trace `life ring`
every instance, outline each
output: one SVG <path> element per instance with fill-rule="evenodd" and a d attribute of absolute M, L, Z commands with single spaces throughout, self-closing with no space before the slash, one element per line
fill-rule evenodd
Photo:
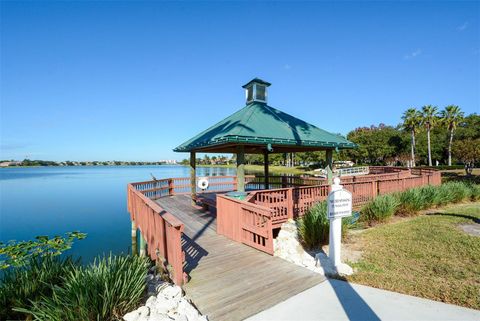
<path fill-rule="evenodd" d="M 198 181 L 197 185 L 200 189 L 205 190 L 207 189 L 209 185 L 209 180 L 208 182 L 207 178 L 200 178 Z"/>

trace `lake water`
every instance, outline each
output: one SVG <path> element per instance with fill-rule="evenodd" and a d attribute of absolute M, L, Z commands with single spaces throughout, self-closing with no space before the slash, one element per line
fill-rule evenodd
<path fill-rule="evenodd" d="M 189 177 L 189 168 L 185 166 L 163 166 L 53 167 L 11 168 L 0 169 L 0 241 L 17 240 L 28 240 L 40 235 L 53 236 L 76 230 L 87 233 L 87 238 L 76 242 L 68 253 L 81 256 L 85 263 L 99 255 L 111 252 L 116 254 L 130 252 L 131 238 L 131 225 L 126 206 L 126 183 L 151 180 L 151 173 L 158 179 L 173 177 Z M 198 167 L 197 175 L 202 176 L 225 175 L 235 175 L 235 168 L 222 168 Z"/>

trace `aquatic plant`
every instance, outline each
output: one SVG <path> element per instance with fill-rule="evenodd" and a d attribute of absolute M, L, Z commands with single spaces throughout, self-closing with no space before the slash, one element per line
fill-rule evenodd
<path fill-rule="evenodd" d="M 66 233 L 66 237 L 58 236 L 51 238 L 47 236 L 37 236 L 35 240 L 23 241 L 11 241 L 7 243 L 0 242 L 0 269 L 6 269 L 10 267 L 19 267 L 32 262 L 31 259 L 36 259 L 45 256 L 56 256 L 71 248 L 74 240 L 80 240 L 85 238 L 87 234 L 76 231 Z"/>

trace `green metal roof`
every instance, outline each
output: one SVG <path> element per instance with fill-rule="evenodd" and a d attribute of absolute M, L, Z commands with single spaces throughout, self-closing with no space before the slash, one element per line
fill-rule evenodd
<path fill-rule="evenodd" d="M 243 88 L 247 88 L 250 84 L 255 83 L 261 84 L 267 86 L 267 87 L 271 85 L 271 83 L 265 81 L 259 78 L 255 78 L 253 79 L 241 87 Z"/>
<path fill-rule="evenodd" d="M 173 150 L 177 152 L 202 151 L 221 152 L 229 152 L 232 146 L 243 145 L 250 148 L 250 152 L 260 148 L 266 149 L 267 144 L 271 144 L 275 152 L 330 149 L 344 149 L 357 147 L 356 145 L 339 135 L 328 132 L 263 103 L 252 102 L 233 114 L 197 135 Z"/>

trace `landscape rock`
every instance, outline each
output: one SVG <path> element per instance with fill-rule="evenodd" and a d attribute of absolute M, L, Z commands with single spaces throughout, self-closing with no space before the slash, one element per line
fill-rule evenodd
<path fill-rule="evenodd" d="M 135 310 L 124 315 L 123 319 L 126 321 L 187 321 L 208 321 L 207 317 L 200 314 L 196 309 L 183 295 L 183 291 L 179 286 L 163 281 L 159 277 L 149 274 L 146 278 L 147 281 L 148 297 L 144 305 Z"/>
<path fill-rule="evenodd" d="M 353 273 L 353 270 L 348 265 L 344 264 L 338 267 L 333 266 L 331 261 L 325 252 L 321 250 L 314 252 L 308 252 L 302 247 L 298 233 L 298 226 L 296 221 L 291 219 L 281 225 L 281 229 L 277 237 L 274 241 L 274 255 L 286 260 L 297 265 L 302 266 L 317 273 L 328 276 L 343 275 L 349 275 Z"/>

